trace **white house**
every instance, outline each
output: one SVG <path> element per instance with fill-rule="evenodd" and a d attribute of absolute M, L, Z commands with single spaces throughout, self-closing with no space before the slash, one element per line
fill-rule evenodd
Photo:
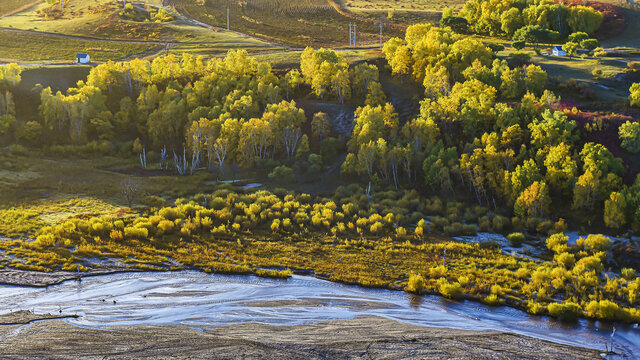
<path fill-rule="evenodd" d="M 552 50 L 552 54 L 555 56 L 559 56 L 563 57 L 567 55 L 566 53 L 567 52 L 563 50 L 562 46 L 554 46 Z"/>
<path fill-rule="evenodd" d="M 85 53 L 78 53 L 76 58 L 76 62 L 79 63 L 85 64 L 90 63 L 90 58 L 89 54 Z"/>

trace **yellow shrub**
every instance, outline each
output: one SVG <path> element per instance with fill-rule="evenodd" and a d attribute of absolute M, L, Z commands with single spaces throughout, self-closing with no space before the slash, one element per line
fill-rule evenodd
<path fill-rule="evenodd" d="M 129 238 L 146 239 L 148 236 L 148 231 L 146 228 L 130 227 L 125 227 L 124 232 L 125 237 Z"/>
<path fill-rule="evenodd" d="M 463 294 L 461 284 L 457 282 L 452 282 L 454 283 L 446 283 L 441 285 L 439 289 L 439 292 L 444 296 L 448 298 L 454 299 L 458 299 L 462 297 Z"/>
<path fill-rule="evenodd" d="M 112 230 L 110 234 L 110 239 L 115 241 L 119 241 L 123 239 L 124 238 L 123 233 L 122 231 L 118 230 Z"/>
<path fill-rule="evenodd" d="M 179 213 L 177 209 L 170 207 L 167 207 L 163 208 L 158 211 L 158 215 L 168 220 L 174 220 L 179 217 Z"/>
<path fill-rule="evenodd" d="M 439 266 L 432 267 L 429 271 L 430 278 L 431 277 L 442 277 L 446 276 L 447 272 L 447 268 L 443 265 L 437 265 Z"/>
<path fill-rule="evenodd" d="M 158 223 L 157 228 L 163 232 L 161 233 L 167 233 L 171 232 L 174 228 L 174 222 L 169 220 L 162 220 Z"/>
<path fill-rule="evenodd" d="M 424 290 L 426 286 L 426 282 L 425 280 L 421 275 L 417 274 L 412 274 L 409 278 L 407 285 L 405 288 L 405 291 L 410 292 L 416 293 L 420 293 Z"/>
<path fill-rule="evenodd" d="M 34 242 L 34 245 L 39 248 L 45 248 L 50 247 L 55 245 L 55 236 L 52 234 L 42 234 L 44 235 L 39 235 Z"/>

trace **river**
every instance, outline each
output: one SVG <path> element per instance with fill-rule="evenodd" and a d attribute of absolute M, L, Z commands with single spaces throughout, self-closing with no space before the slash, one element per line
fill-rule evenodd
<path fill-rule="evenodd" d="M 572 325 L 542 316 L 532 316 L 522 311 L 507 307 L 492 307 L 470 301 L 454 301 L 435 296 L 418 296 L 398 291 L 365 288 L 340 284 L 304 276 L 294 276 L 287 280 L 268 279 L 249 276 L 210 274 L 193 271 L 176 272 L 123 273 L 85 278 L 81 281 L 69 281 L 45 288 L 33 288 L 13 286 L 0 286 L 0 313 L 29 309 L 35 313 L 76 314 L 81 317 L 64 320 L 80 327 L 103 328 L 126 325 L 153 325 L 178 324 L 200 329 L 216 325 L 253 322 L 281 325 L 297 325 L 329 320 L 348 319 L 364 315 L 382 317 L 416 325 L 471 330 L 510 332 L 560 343 L 603 350 L 615 325 L 614 350 L 633 358 L 640 353 L 640 329 L 635 325 L 613 324 L 583 319 Z"/>

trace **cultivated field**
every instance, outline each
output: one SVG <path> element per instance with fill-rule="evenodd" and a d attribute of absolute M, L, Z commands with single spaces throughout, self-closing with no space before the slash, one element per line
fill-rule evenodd
<path fill-rule="evenodd" d="M 414 10 L 441 11 L 447 7 L 457 10 L 461 8 L 464 5 L 465 1 L 461 0 L 445 0 L 441 1 L 435 0 L 343 0 L 344 5 L 349 8 L 362 9 L 379 9 L 386 10 L 390 9 L 399 10 Z"/>
<path fill-rule="evenodd" d="M 230 8 L 230 30 L 239 31 L 279 43 L 285 43 L 296 46 L 316 46 L 345 47 L 349 45 L 348 35 L 349 23 L 356 23 L 358 32 L 358 45 L 372 44 L 379 41 L 379 28 L 373 20 L 353 14 L 339 4 L 332 1 L 320 0 L 295 0 L 291 1 L 281 0 L 256 0 L 241 2 L 226 0 L 207 0 L 203 2 L 196 0 L 174 0 L 170 1 L 175 8 L 191 17 L 203 22 L 214 26 L 226 28 L 226 8 Z M 400 31 L 396 29 L 391 29 L 393 35 L 400 35 Z"/>

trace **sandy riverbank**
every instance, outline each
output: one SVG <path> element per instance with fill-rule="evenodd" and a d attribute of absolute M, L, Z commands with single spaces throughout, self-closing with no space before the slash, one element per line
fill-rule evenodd
<path fill-rule="evenodd" d="M 130 272 L 143 271 L 138 269 L 133 269 L 122 267 L 109 267 L 105 268 L 92 269 L 85 272 L 74 272 L 62 271 L 42 272 L 13 269 L 0 269 L 0 285 L 22 286 L 29 287 L 45 287 L 53 285 L 57 285 L 69 280 L 77 280 L 86 277 L 104 275 L 125 272 Z"/>
<path fill-rule="evenodd" d="M 594 359 L 600 359 L 598 351 L 563 345 L 509 333 L 468 331 L 421 327 L 375 317 L 365 317 L 349 320 L 331 321 L 313 325 L 291 326 L 276 326 L 251 323 L 210 327 L 199 330 L 176 325 L 156 326 L 117 327 L 109 331 L 76 327 L 61 320 L 34 321 L 39 317 L 22 312 L 2 316 L 0 323 L 12 325 L 0 325 L 0 359 L 34 359 L 45 358 L 68 359 L 178 358 L 183 359 L 360 359 Z"/>

